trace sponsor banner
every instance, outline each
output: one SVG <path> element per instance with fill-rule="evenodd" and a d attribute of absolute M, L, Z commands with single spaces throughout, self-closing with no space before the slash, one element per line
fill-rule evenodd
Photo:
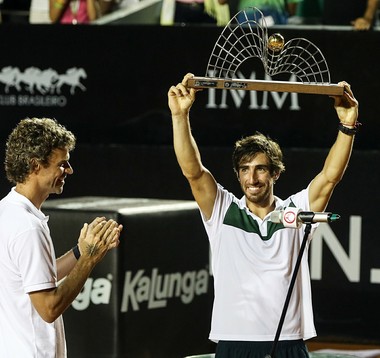
<path fill-rule="evenodd" d="M 88 222 L 96 216 L 104 216 L 113 218 L 124 225 L 120 247 L 110 252 L 100 264 L 95 268 L 83 289 L 64 316 L 69 355 L 75 357 L 125 357 L 138 358 L 151 357 L 174 358 L 213 350 L 213 345 L 208 339 L 211 315 L 213 281 L 209 271 L 209 256 L 208 243 L 195 202 L 160 200 L 93 197 L 49 200 L 44 204 L 44 212 L 50 215 L 49 224 L 58 256 L 72 246 L 84 222 Z M 66 240 L 71 237 L 74 241 L 70 243 Z"/>
<path fill-rule="evenodd" d="M 90 26 L 77 28 L 36 26 L 20 27 L 16 30 L 2 26 L 0 33 L 6 51 L 0 59 L 0 135 L 3 139 L 19 119 L 28 116 L 46 116 L 55 117 L 75 132 L 82 143 L 167 144 L 171 142 L 170 116 L 167 105 L 167 92 L 170 85 L 177 84 L 185 73 L 192 72 L 198 76 L 205 76 L 208 59 L 222 28 L 209 27 L 205 37 L 203 27 L 179 27 L 137 26 Z M 235 90 L 223 90 L 207 89 L 198 94 L 198 99 L 192 110 L 192 126 L 200 144 L 226 146 L 242 135 L 258 130 L 271 133 L 285 147 L 327 147 L 337 130 L 337 121 L 332 101 L 328 96 Z M 280 30 L 286 41 L 300 36 L 311 41 L 320 48 L 329 66 L 332 84 L 346 79 L 351 85 L 360 102 L 360 117 L 364 124 L 357 142 L 358 148 L 371 149 L 380 147 L 375 132 L 369 128 L 378 126 L 375 105 L 380 84 L 372 79 L 380 76 L 380 70 L 376 63 L 380 49 L 372 46 L 368 52 L 368 44 L 379 43 L 380 32 L 376 31 L 361 33 L 351 31 L 298 29 L 289 27 Z M 259 58 L 249 58 L 240 65 L 235 74 L 236 78 L 270 80 L 263 72 L 263 64 Z M 291 74 L 283 74 L 271 79 L 290 81 L 296 80 Z M 342 62 L 342 56 L 351 60 Z"/>

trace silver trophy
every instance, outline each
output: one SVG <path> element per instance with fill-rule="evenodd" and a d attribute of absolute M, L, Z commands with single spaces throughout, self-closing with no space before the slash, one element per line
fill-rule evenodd
<path fill-rule="evenodd" d="M 264 15 L 259 9 L 252 7 L 238 12 L 229 22 L 223 30 L 216 43 L 209 59 L 205 77 L 194 77 L 188 81 L 188 86 L 194 88 L 213 88 L 246 90 L 321 94 L 335 96 L 343 95 L 343 87 L 336 84 L 330 84 L 330 72 L 326 61 L 320 49 L 311 42 L 303 38 L 295 38 L 286 42 L 283 36 L 279 32 L 268 36 L 268 31 Z M 283 73 L 287 73 L 295 75 L 298 81 L 247 80 L 234 78 L 237 70 L 242 63 L 251 58 L 260 58 L 266 74 L 271 77 Z"/>

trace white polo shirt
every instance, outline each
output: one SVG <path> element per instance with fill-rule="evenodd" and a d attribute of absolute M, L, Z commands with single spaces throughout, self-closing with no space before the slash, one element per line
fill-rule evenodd
<path fill-rule="evenodd" d="M 45 322 L 37 312 L 32 304 L 28 293 L 56 287 L 57 283 L 56 258 L 48 226 L 48 218 L 26 198 L 18 193 L 12 188 L 11 192 L 0 201 L 0 275 L 1 279 L 0 290 L 0 356 L 13 358 L 59 358 L 66 357 L 66 347 L 62 316 L 52 323 Z"/>
<path fill-rule="evenodd" d="M 295 264 L 304 235 L 304 226 L 299 229 L 284 228 L 282 224 L 275 224 L 269 220 L 270 213 L 262 220 L 250 212 L 246 205 L 246 198 L 239 199 L 219 185 L 211 220 L 204 222 L 211 246 L 215 296 L 213 308 L 210 339 L 216 342 L 220 340 L 245 341 L 273 341 L 275 336 Z M 307 243 L 297 279 L 281 333 L 280 340 L 308 339 L 316 335 L 313 320 L 310 280 L 307 258 L 309 242 Z M 308 190 L 306 189 L 283 201 L 276 197 L 276 210 L 286 207 L 292 206 L 309 211 Z"/>

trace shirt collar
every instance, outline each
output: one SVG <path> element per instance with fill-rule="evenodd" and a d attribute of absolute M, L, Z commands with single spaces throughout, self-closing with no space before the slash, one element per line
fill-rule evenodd
<path fill-rule="evenodd" d="M 239 200 L 241 207 L 245 208 L 246 212 L 253 216 L 254 218 L 260 220 L 261 222 L 261 219 L 251 212 L 247 206 L 246 202 L 246 198 L 245 195 Z M 278 197 L 276 196 L 274 196 L 275 203 L 275 207 L 274 211 L 278 211 L 282 209 L 283 209 L 284 201 Z M 269 212 L 262 221 L 264 221 L 270 218 L 270 216 L 271 212 Z"/>
<path fill-rule="evenodd" d="M 46 222 L 49 220 L 49 216 L 47 216 L 40 210 L 36 208 L 30 200 L 23 195 L 19 193 L 15 190 L 16 188 L 17 187 L 13 187 L 8 195 L 8 198 L 15 203 L 23 207 L 34 215 L 39 219 Z"/>

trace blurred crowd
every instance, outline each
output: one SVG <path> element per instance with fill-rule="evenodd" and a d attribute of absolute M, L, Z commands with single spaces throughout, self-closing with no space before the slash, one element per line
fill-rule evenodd
<path fill-rule="evenodd" d="M 220 26 L 226 25 L 230 18 L 241 10 L 251 7 L 255 7 L 261 10 L 265 17 L 267 26 L 276 25 L 319 25 L 350 26 L 356 30 L 369 30 L 378 24 L 379 0 L 347 0 L 343 1 L 331 0 L 158 0 L 160 4 L 160 12 L 157 17 L 157 24 L 166 25 L 213 24 Z M 143 4 L 145 0 L 0 0 L 0 17 L 1 23 L 53 24 L 88 24 L 108 14 L 132 7 L 137 4 Z"/>

